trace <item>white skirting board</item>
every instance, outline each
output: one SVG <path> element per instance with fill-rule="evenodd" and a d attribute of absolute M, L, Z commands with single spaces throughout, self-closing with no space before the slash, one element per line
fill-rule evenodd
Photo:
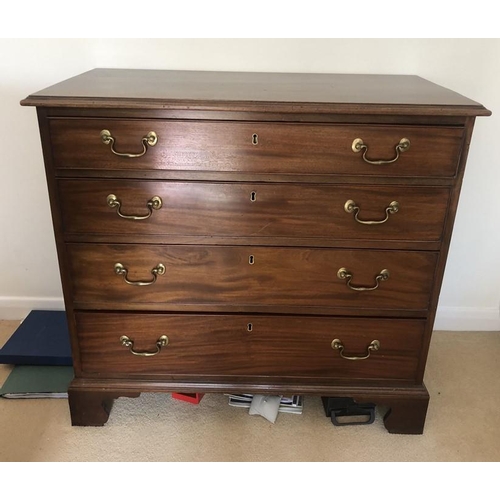
<path fill-rule="evenodd" d="M 434 330 L 457 331 L 500 331 L 500 312 L 498 308 L 492 307 L 458 307 L 442 306 L 438 308 L 434 326 Z"/>
<path fill-rule="evenodd" d="M 443 306 L 438 308 L 434 330 L 459 331 L 500 331 L 500 313 L 498 308 L 454 307 Z M 46 310 L 64 310 L 64 303 L 62 297 L 52 297 L 48 298 L 36 297 L 0 297 L 0 320 L 19 320 L 25 318 L 30 311 L 35 309 Z"/>
<path fill-rule="evenodd" d="M 31 310 L 64 310 L 64 302 L 62 297 L 0 297 L 0 320 L 20 320 L 25 318 Z"/>

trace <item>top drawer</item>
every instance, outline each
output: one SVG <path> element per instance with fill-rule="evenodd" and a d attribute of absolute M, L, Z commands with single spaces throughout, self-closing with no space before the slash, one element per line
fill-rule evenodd
<path fill-rule="evenodd" d="M 134 170 L 139 169 L 152 169 L 285 174 L 333 174 L 387 176 L 453 177 L 456 173 L 462 142 L 463 129 L 451 127 L 352 125 L 323 125 L 305 124 L 148 120 L 80 119 L 51 119 L 50 128 L 55 167 L 61 168 Z"/>

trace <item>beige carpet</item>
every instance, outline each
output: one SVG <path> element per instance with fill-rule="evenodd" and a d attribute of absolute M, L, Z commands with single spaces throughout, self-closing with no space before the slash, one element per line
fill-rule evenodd
<path fill-rule="evenodd" d="M 199 406 L 172 400 L 169 394 L 145 394 L 137 399 L 120 399 L 116 401 L 108 423 L 102 428 L 71 428 L 67 400 L 6 400 L 0 397 L 0 460 L 5 461 L 500 461 L 500 333 L 464 333 L 436 332 L 433 338 L 425 381 L 431 396 L 424 436 L 391 435 L 386 432 L 379 413 L 374 424 L 366 426 L 334 427 L 324 415 L 320 399 L 310 396 L 305 398 L 305 409 L 302 415 L 280 414 L 274 426 L 259 416 L 249 416 L 246 409 L 229 407 L 223 395 L 206 395 Z M 19 322 L 3 321 L 0 325 L 0 345 L 4 344 Z M 0 365 L 0 385 L 4 381 L 11 367 Z"/>

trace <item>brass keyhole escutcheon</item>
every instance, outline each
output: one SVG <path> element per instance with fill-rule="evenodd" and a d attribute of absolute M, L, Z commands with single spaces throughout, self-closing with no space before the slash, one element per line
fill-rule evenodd
<path fill-rule="evenodd" d="M 257 192 L 253 191 L 252 190 L 250 198 L 251 202 L 255 202 L 256 200 L 256 193 Z"/>
<path fill-rule="evenodd" d="M 252 265 L 255 263 L 255 259 L 253 255 L 250 255 L 249 258 L 249 264 Z"/>
<path fill-rule="evenodd" d="M 250 332 L 253 330 L 253 325 L 252 323 L 248 323 L 247 326 L 247 331 Z"/>
<path fill-rule="evenodd" d="M 254 145 L 258 145 L 258 134 L 254 133 L 252 136 L 252 144 Z"/>

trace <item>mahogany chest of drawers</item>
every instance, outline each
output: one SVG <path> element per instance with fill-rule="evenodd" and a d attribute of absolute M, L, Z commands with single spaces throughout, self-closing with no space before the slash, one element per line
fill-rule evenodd
<path fill-rule="evenodd" d="M 96 69 L 29 96 L 23 103 L 37 108 L 76 376 L 68 394 L 73 425 L 102 425 L 107 421 L 113 398 L 138 396 L 142 391 L 294 393 L 352 397 L 359 402 L 372 402 L 389 408 L 384 423 L 391 433 L 422 433 L 429 399 L 422 379 L 475 116 L 491 114 L 482 105 L 415 76 L 188 72 Z"/>

